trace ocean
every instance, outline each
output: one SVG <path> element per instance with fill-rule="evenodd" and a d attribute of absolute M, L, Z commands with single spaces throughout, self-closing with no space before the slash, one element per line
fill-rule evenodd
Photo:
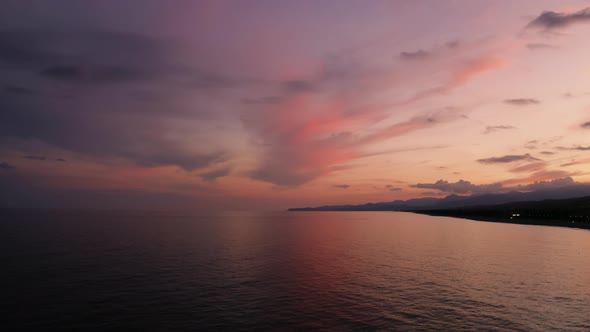
<path fill-rule="evenodd" d="M 345 212 L 185 213 L 122 211 L 4 210 L 0 212 L 0 254 L 3 278 L 3 330 L 160 331 L 303 331 L 590 331 L 590 231 L 555 227 L 505 224 L 394 212 Z"/>

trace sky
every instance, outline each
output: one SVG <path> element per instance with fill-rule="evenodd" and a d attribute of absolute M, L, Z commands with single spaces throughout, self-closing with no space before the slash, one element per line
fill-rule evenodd
<path fill-rule="evenodd" d="M 567 186 L 590 181 L 590 1 L 513 0 L 509 1 L 403 1 L 171 0 L 35 1 L 5 0 L 0 7 L 0 206 L 39 207 L 274 209 L 332 204 L 349 204 L 426 197 L 443 197 L 450 194 L 466 195 Z"/>

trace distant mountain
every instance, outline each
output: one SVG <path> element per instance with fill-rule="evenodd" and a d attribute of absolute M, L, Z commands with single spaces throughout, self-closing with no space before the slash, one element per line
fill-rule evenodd
<path fill-rule="evenodd" d="M 434 198 L 430 197 L 424 198 L 406 200 L 406 201 L 399 200 L 388 202 L 369 203 L 357 205 L 337 205 L 314 207 L 292 208 L 288 211 L 412 211 L 455 208 L 475 206 L 488 206 L 514 202 L 535 201 L 550 199 L 566 199 L 586 196 L 590 196 L 590 184 L 576 184 L 562 187 L 525 192 L 512 191 L 504 193 L 461 196 L 453 194 L 442 198 Z"/>

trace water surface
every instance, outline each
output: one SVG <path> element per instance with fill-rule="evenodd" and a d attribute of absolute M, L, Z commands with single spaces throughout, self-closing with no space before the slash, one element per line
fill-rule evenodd
<path fill-rule="evenodd" d="M 294 331 L 308 329 L 343 331 L 355 330 L 446 331 L 590 331 L 590 231 L 574 229 L 494 223 L 393 212 L 318 212 L 236 213 L 189 215 L 167 213 L 46 211 L 37 212 L 3 211 L 0 215 L 0 252 L 5 280 L 8 324 L 21 329 L 142 330 L 183 331 L 232 329 Z"/>

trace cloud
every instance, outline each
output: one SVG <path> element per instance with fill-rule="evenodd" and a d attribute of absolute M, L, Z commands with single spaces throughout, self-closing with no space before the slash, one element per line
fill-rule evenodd
<path fill-rule="evenodd" d="M 56 80 L 67 81 L 74 81 L 78 83 L 82 82 L 111 83 L 146 80 L 150 78 L 150 74 L 137 68 L 113 65 L 97 65 L 85 64 L 83 65 L 54 65 L 44 69 L 40 73 L 42 76 Z"/>
<path fill-rule="evenodd" d="M 283 97 L 279 96 L 267 96 L 269 97 L 255 98 L 247 98 L 241 99 L 242 103 L 252 105 L 268 104 L 272 105 L 273 104 L 277 104 L 283 101 L 284 99 Z"/>
<path fill-rule="evenodd" d="M 218 111 L 209 111 L 214 94 L 209 90 L 233 87 L 240 81 L 211 70 L 201 70 L 178 59 L 173 45 L 144 35 L 98 30 L 15 29 L 11 30 L 0 30 L 0 65 L 17 81 L 28 80 L 44 93 L 33 93 L 25 88 L 15 86 L 5 87 L 0 103 L 0 139 L 32 141 L 80 154 L 90 159 L 103 161 L 114 158 L 123 158 L 145 167 L 172 165 L 188 171 L 205 168 L 229 158 L 228 153 L 216 144 L 198 144 L 204 134 L 198 135 L 205 123 L 200 119 L 217 117 Z M 137 91 L 146 91 L 157 95 L 149 103 L 134 97 Z M 22 98 L 21 94 L 28 94 L 27 98 Z"/>
<path fill-rule="evenodd" d="M 404 60 L 408 60 L 412 61 L 417 60 L 423 60 L 428 58 L 433 54 L 429 52 L 422 50 L 416 50 L 418 51 L 410 52 L 401 52 L 399 55 L 400 59 Z"/>
<path fill-rule="evenodd" d="M 523 178 L 516 178 L 503 181 L 503 185 L 508 186 L 512 186 L 517 185 L 521 186 L 524 183 L 528 184 L 532 182 L 547 181 L 571 176 L 573 174 L 567 171 L 559 170 L 542 170 L 533 173 Z"/>
<path fill-rule="evenodd" d="M 559 48 L 553 45 L 542 43 L 530 43 L 526 44 L 526 46 L 529 50 L 541 50 L 556 49 Z"/>
<path fill-rule="evenodd" d="M 498 69 L 502 67 L 506 64 L 506 59 L 495 56 L 487 55 L 466 61 L 459 65 L 457 69 L 453 74 L 450 86 L 453 87 L 463 84 L 478 75 Z"/>
<path fill-rule="evenodd" d="M 513 168 L 508 171 L 516 173 L 523 172 L 534 172 L 538 171 L 543 170 L 547 167 L 545 162 L 533 162 L 535 163 L 531 163 L 516 167 Z"/>
<path fill-rule="evenodd" d="M 586 122 L 580 125 L 580 127 L 586 129 L 590 129 L 590 121 L 589 121 L 587 122 Z"/>
<path fill-rule="evenodd" d="M 488 134 L 501 130 L 505 130 L 516 129 L 516 127 L 508 125 L 500 125 L 496 126 L 487 126 L 484 132 L 484 134 Z"/>
<path fill-rule="evenodd" d="M 206 181 L 213 181 L 217 179 L 218 178 L 223 177 L 229 175 L 231 168 L 229 167 L 225 167 L 223 168 L 217 169 L 199 174 L 199 177 Z"/>
<path fill-rule="evenodd" d="M 484 55 L 471 59 L 462 61 L 450 66 L 451 71 L 448 79 L 443 84 L 422 90 L 419 91 L 410 98 L 396 104 L 399 106 L 404 106 L 431 97 L 447 93 L 467 83 L 471 80 L 480 75 L 496 70 L 505 66 L 507 62 L 506 59 L 497 56 L 489 55 Z"/>
<path fill-rule="evenodd" d="M 585 8 L 578 11 L 569 13 L 556 12 L 552 11 L 544 11 L 537 17 L 528 24 L 527 27 L 536 27 L 543 28 L 547 30 L 559 28 L 563 28 L 577 23 L 586 23 L 590 22 L 590 8 Z"/>
<path fill-rule="evenodd" d="M 571 162 L 565 163 L 560 165 L 560 167 L 565 167 L 577 165 L 583 164 L 587 164 L 590 163 L 590 159 L 587 159 L 583 160 L 576 160 Z"/>
<path fill-rule="evenodd" d="M 458 194 L 483 194 L 500 193 L 510 191 L 531 191 L 551 189 L 567 187 L 577 184 L 566 172 L 560 171 L 542 171 L 531 174 L 532 175 L 522 179 L 515 179 L 499 183 L 475 185 L 468 181 L 461 180 L 455 183 L 451 183 L 445 180 L 440 180 L 435 183 L 410 185 L 411 187 L 425 189 L 434 189 L 440 192 Z M 519 184 L 523 182 L 527 184 Z"/>
<path fill-rule="evenodd" d="M 12 165 L 5 162 L 0 162 L 0 169 L 5 170 L 13 169 L 16 167 Z"/>
<path fill-rule="evenodd" d="M 449 182 L 441 179 L 434 183 L 419 183 L 414 185 L 410 185 L 410 187 L 424 189 L 432 189 L 444 192 L 458 194 L 495 192 L 502 189 L 502 184 L 498 183 L 482 185 L 475 185 L 468 181 L 460 180 L 454 183 Z"/>
<path fill-rule="evenodd" d="M 11 85 L 4 87 L 4 91 L 7 93 L 18 95 L 31 95 L 35 93 L 35 91 L 31 89 L 23 87 Z"/>
<path fill-rule="evenodd" d="M 398 191 L 402 191 L 403 189 L 399 187 L 396 187 L 392 185 L 388 184 L 389 185 L 385 185 L 385 189 L 386 188 L 391 191 L 394 192 Z"/>
<path fill-rule="evenodd" d="M 570 177 L 562 177 L 564 178 L 559 178 L 546 181 L 536 181 L 530 184 L 524 185 L 520 185 L 516 187 L 518 190 L 531 191 L 550 189 L 559 188 L 571 186 L 577 183 Z"/>
<path fill-rule="evenodd" d="M 564 147 L 558 146 L 560 147 L 556 147 L 556 149 L 561 150 L 569 150 L 586 151 L 590 151 L 590 146 L 580 146 L 568 147 Z"/>
<path fill-rule="evenodd" d="M 175 165 L 187 171 L 192 171 L 227 161 L 229 156 L 223 152 L 204 153 L 204 154 L 191 153 L 187 151 L 160 151 L 154 151 L 154 155 L 146 155 L 136 154 L 130 155 L 130 159 L 134 160 L 139 165 L 149 167 Z"/>
<path fill-rule="evenodd" d="M 0 63 L 9 64 L 12 71 L 25 71 L 36 73 L 44 78 L 63 82 L 107 85 L 111 84 L 166 81 L 170 84 L 180 84 L 187 88 L 204 89 L 221 89 L 234 87 L 243 80 L 231 78 L 225 75 L 186 64 L 176 56 L 177 46 L 145 35 L 97 29 L 77 29 L 65 30 L 46 28 L 48 29 L 16 29 L 0 31 Z"/>
<path fill-rule="evenodd" d="M 283 86 L 285 90 L 289 93 L 306 93 L 313 92 L 317 91 L 317 87 L 313 82 L 304 80 L 293 80 L 289 81 L 286 81 L 282 83 Z"/>
<path fill-rule="evenodd" d="M 541 102 L 537 100 L 530 98 L 518 98 L 514 99 L 508 99 L 504 100 L 504 103 L 517 106 L 523 106 L 539 104 Z"/>
<path fill-rule="evenodd" d="M 540 154 L 547 155 L 551 155 L 555 154 L 555 152 L 547 151 L 543 151 L 539 152 Z"/>
<path fill-rule="evenodd" d="M 351 187 L 350 185 L 346 184 L 340 184 L 338 185 L 334 185 L 335 188 L 347 189 Z"/>
<path fill-rule="evenodd" d="M 43 161 L 47 159 L 47 157 L 43 156 L 29 155 L 23 156 L 24 159 L 36 160 Z"/>
<path fill-rule="evenodd" d="M 480 163 L 485 164 L 506 163 L 510 163 L 511 162 L 527 160 L 528 161 L 539 161 L 540 159 L 535 158 L 530 155 L 529 153 L 522 155 L 507 155 L 499 157 L 493 157 L 480 159 L 476 160 Z"/>
<path fill-rule="evenodd" d="M 407 121 L 399 122 L 377 132 L 361 138 L 359 142 L 366 143 L 370 143 L 380 141 L 407 134 L 415 131 L 432 127 L 462 118 L 461 110 L 451 107 L 446 107 L 426 114 L 415 116 Z"/>
<path fill-rule="evenodd" d="M 61 158 L 56 158 L 55 161 L 62 162 L 67 162 L 65 159 Z"/>

